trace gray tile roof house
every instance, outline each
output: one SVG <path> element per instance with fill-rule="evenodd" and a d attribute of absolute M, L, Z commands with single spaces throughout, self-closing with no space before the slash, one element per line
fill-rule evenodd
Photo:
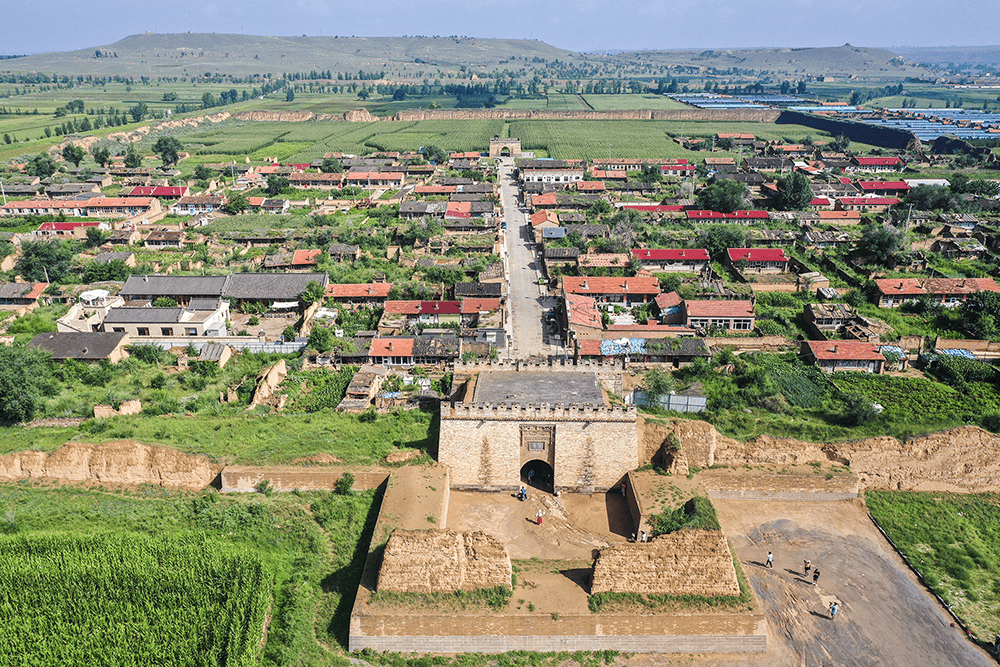
<path fill-rule="evenodd" d="M 296 300 L 305 290 L 310 281 L 315 281 L 325 288 L 329 281 L 328 274 L 324 273 L 238 273 L 230 276 L 224 292 L 224 296 L 242 300 Z"/>
<path fill-rule="evenodd" d="M 222 296 L 229 277 L 225 276 L 181 276 L 147 275 L 139 276 L 133 275 L 127 281 L 119 293 L 126 301 L 135 300 L 154 300 L 160 297 L 168 297 L 183 301 L 193 298 L 218 298 Z"/>
<path fill-rule="evenodd" d="M 182 305 L 189 302 L 201 304 L 198 309 L 207 309 L 206 299 L 214 302 L 223 297 L 241 300 L 270 301 L 296 301 L 310 281 L 315 281 L 325 288 L 329 282 L 328 274 L 323 273 L 239 273 L 228 276 L 167 276 L 161 275 L 131 276 L 119 293 L 126 301 L 141 300 L 153 301 L 160 297 L 172 298 Z"/>
<path fill-rule="evenodd" d="M 117 361 L 124 356 L 124 352 L 121 348 L 129 343 L 129 337 L 128 333 L 82 332 L 47 332 L 36 335 L 28 345 L 52 352 L 52 359 L 58 360 L 73 359 L 83 361 L 95 361 L 105 359 Z"/>

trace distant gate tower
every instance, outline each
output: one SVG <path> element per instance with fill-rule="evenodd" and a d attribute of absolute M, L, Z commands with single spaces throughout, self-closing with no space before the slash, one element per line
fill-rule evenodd
<path fill-rule="evenodd" d="M 502 138 L 496 134 L 490 141 L 490 146 L 489 157 L 493 158 L 502 157 L 519 157 L 521 154 L 521 141 L 517 138 Z"/>

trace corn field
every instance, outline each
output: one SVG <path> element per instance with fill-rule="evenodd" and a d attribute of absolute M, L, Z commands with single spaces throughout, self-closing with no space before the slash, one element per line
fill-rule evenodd
<path fill-rule="evenodd" d="M 264 619 L 270 605 L 275 574 L 255 554 L 194 535 L 160 538 L 131 534 L 0 536 L 0 665 L 153 665 L 246 666 L 258 664 Z"/>

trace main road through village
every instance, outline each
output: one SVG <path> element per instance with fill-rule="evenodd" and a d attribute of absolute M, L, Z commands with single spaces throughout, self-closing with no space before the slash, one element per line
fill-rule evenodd
<path fill-rule="evenodd" d="M 519 203 L 519 188 L 514 176 L 514 161 L 510 158 L 503 158 L 499 170 L 498 179 L 506 228 L 505 232 L 508 318 L 509 354 L 511 359 L 544 358 L 562 351 L 558 345 L 548 345 L 543 332 L 543 311 L 554 306 L 555 300 L 545 296 L 546 289 L 538 285 L 541 274 L 542 257 L 536 254 L 533 231 L 526 210 Z"/>

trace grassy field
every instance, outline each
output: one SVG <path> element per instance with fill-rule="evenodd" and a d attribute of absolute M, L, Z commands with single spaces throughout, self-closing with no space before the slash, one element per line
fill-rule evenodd
<path fill-rule="evenodd" d="M 867 491 L 866 497 L 867 506 L 872 515 L 904 554 L 912 567 L 919 571 L 928 587 L 943 599 L 972 630 L 981 641 L 991 641 L 996 633 L 1000 633 L 1000 496 L 993 494 L 956 495 L 930 492 L 901 492 Z"/>
<path fill-rule="evenodd" d="M 5 612 L 0 623 L 6 653 L 31 662 L 62 664 L 93 662 L 131 664 L 189 665 L 193 655 L 208 665 L 254 664 L 262 641 L 265 616 L 272 603 L 274 574 L 255 552 L 197 536 L 157 537 L 121 533 L 85 535 L 55 534 L 0 535 L 0 583 L 6 592 Z"/>
<path fill-rule="evenodd" d="M 323 410 L 313 414 L 281 415 L 245 414 L 241 412 L 216 415 L 209 414 L 117 417 L 76 427 L 43 427 L 31 428 L 11 427 L 0 429 L 0 454 L 26 450 L 53 451 L 71 440 L 98 443 L 121 439 L 134 439 L 144 443 L 165 445 L 186 453 L 207 455 L 212 460 L 226 464 L 265 465 L 287 464 L 294 459 L 325 451 L 351 464 L 365 465 L 379 462 L 397 446 L 433 452 L 437 443 L 436 418 L 427 412 L 411 411 L 381 417 L 373 422 L 361 421 L 358 416 Z"/>
<path fill-rule="evenodd" d="M 192 664 L 193 655 L 205 666 L 272 664 L 348 665 L 345 652 L 348 619 L 366 550 L 357 546 L 370 536 L 378 506 L 373 492 L 343 496 L 327 492 L 221 496 L 213 490 L 197 493 L 167 491 L 153 486 L 116 491 L 24 483 L 0 485 L 0 505 L 6 509 L 1 531 L 0 577 L 5 582 L 5 600 L 24 613 L 4 614 L 0 626 L 3 630 L 4 658 L 16 656 L 25 664 L 93 664 L 97 656 L 107 656 L 107 664 Z M 240 641 L 227 642 L 222 655 L 211 652 L 214 643 L 258 627 L 256 636 L 244 634 L 245 659 L 237 660 Z M 242 593 L 264 599 L 264 606 L 246 607 L 250 614 L 239 614 Z M 267 611 L 267 643 L 260 645 L 259 626 Z M 274 583 L 253 582 L 257 571 Z"/>

